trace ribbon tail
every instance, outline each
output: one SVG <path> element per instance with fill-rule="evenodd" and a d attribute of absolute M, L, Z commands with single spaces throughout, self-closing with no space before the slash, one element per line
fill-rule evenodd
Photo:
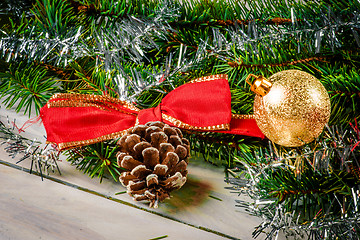
<path fill-rule="evenodd" d="M 255 119 L 240 119 L 232 118 L 230 124 L 230 128 L 229 130 L 221 131 L 215 131 L 217 132 L 231 134 L 242 135 L 252 137 L 257 137 L 263 139 L 265 138 L 265 136 L 261 131 L 257 125 Z"/>
<path fill-rule="evenodd" d="M 103 99 L 99 100 L 85 101 L 81 100 L 75 101 L 69 98 L 65 98 L 62 96 L 50 100 L 45 106 L 41 108 L 40 113 L 47 135 L 48 142 L 57 144 L 58 148 L 62 150 L 91 144 L 120 137 L 126 130 L 135 125 L 137 113 L 134 111 L 124 109 L 124 105 L 121 103 L 108 102 Z M 90 95 L 82 95 L 83 98 L 94 98 Z"/>

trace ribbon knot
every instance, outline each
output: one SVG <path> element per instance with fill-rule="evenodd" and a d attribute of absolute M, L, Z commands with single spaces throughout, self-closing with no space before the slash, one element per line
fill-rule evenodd
<path fill-rule="evenodd" d="M 166 95 L 158 106 L 153 108 L 140 110 L 128 102 L 106 96 L 83 94 L 55 94 L 41 110 L 41 115 L 47 134 L 47 138 L 48 142 L 56 143 L 60 150 L 86 145 L 119 137 L 125 133 L 128 129 L 138 124 L 144 124 L 150 121 L 161 121 L 170 125 L 189 130 L 218 132 L 264 138 L 254 119 L 249 115 L 235 115 L 231 114 L 231 95 L 226 75 L 214 75 L 197 79 L 183 85 L 175 89 Z"/>

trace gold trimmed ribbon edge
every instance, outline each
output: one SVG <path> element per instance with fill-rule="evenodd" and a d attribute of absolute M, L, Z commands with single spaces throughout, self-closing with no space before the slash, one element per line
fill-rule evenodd
<path fill-rule="evenodd" d="M 76 101 L 58 100 L 50 102 L 47 104 L 48 108 L 65 107 L 94 107 L 98 108 L 102 110 L 106 110 L 106 108 L 101 106 L 101 105 L 94 103 L 89 103 Z"/>
<path fill-rule="evenodd" d="M 214 131 L 219 130 L 229 130 L 230 128 L 230 123 L 215 125 L 203 127 L 194 126 L 183 122 L 173 117 L 166 114 L 162 113 L 162 119 L 181 129 L 194 130 Z"/>
<path fill-rule="evenodd" d="M 216 74 L 218 75 L 213 75 L 201 77 L 196 79 L 192 80 L 189 82 L 187 83 L 192 83 L 203 82 L 216 80 L 223 79 L 228 80 L 228 75 L 226 74 Z"/>
<path fill-rule="evenodd" d="M 128 128 L 128 129 L 113 133 L 104 135 L 96 138 L 84 140 L 74 141 L 70 142 L 58 143 L 58 144 L 53 142 L 47 141 L 47 143 L 52 143 L 57 145 L 60 151 L 67 150 L 73 148 L 81 147 L 84 146 L 113 139 L 120 137 L 125 134 L 127 133 L 130 128 Z"/>
<path fill-rule="evenodd" d="M 232 119 L 255 119 L 255 116 L 250 114 L 249 115 L 237 114 L 233 114 L 231 115 Z"/>
<path fill-rule="evenodd" d="M 141 110 L 140 109 L 131 104 L 126 101 L 111 97 L 102 95 L 86 94 L 63 93 L 62 93 L 56 93 L 51 97 L 47 103 L 49 108 L 55 106 L 56 101 L 57 102 L 61 102 L 65 101 L 70 102 L 77 102 L 76 106 L 75 107 L 81 106 L 81 101 L 87 101 L 104 102 L 108 101 L 107 102 L 124 105 L 123 106 L 123 107 L 133 111 L 139 112 Z M 85 107 L 87 103 L 83 103 Z M 65 98 L 63 99 L 59 99 L 57 98 Z"/>

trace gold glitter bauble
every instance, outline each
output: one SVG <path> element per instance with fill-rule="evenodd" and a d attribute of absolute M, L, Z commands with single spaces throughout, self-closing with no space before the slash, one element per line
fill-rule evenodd
<path fill-rule="evenodd" d="M 254 102 L 254 116 L 259 127 L 266 137 L 272 141 L 280 145 L 290 147 L 296 147 L 312 141 L 319 136 L 329 119 L 331 106 L 329 96 L 326 90 L 319 80 L 309 73 L 297 70 L 287 70 L 276 73 L 267 79 L 273 84 L 270 90 L 265 96 L 256 95 Z"/>

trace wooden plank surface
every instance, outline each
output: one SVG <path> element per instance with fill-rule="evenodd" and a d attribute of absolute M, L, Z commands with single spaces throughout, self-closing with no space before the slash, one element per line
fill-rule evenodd
<path fill-rule="evenodd" d="M 56 173 L 50 176 L 65 183 L 73 184 L 103 196 L 102 197 L 68 186 L 46 180 L 42 183 L 39 177 L 24 172 L 0 165 L 0 217 L 5 210 L 9 218 L 0 220 L 0 240 L 3 232 L 12 232 L 14 239 L 18 239 L 36 230 L 55 238 L 62 233 L 77 236 L 81 239 L 119 239 L 148 239 L 165 235 L 174 234 L 172 239 L 183 239 L 187 237 L 191 239 L 221 239 L 221 236 L 197 229 L 203 228 L 214 232 L 232 239 L 251 239 L 251 234 L 254 228 L 261 223 L 261 220 L 235 207 L 235 200 L 244 197 L 235 195 L 225 188 L 224 174 L 221 168 L 216 168 L 208 164 L 190 159 L 188 180 L 183 188 L 173 193 L 171 199 L 163 202 L 157 210 L 149 209 L 145 203 L 134 202 L 127 194 L 114 195 L 119 192 L 126 191 L 124 187 L 110 179 L 105 179 L 101 185 L 97 179 L 92 179 L 78 171 L 65 160 L 58 163 L 61 170 L 62 176 Z M 25 136 L 32 139 L 36 138 L 42 140 L 45 133 L 42 126 L 35 124 L 26 130 Z M 26 121 L 27 117 L 18 115 L 12 111 L 0 108 L 0 120 L 6 121 L 6 115 L 11 119 L 15 118 L 19 126 Z M 14 159 L 9 158 L 2 145 L 0 149 L 0 159 L 13 164 L 18 160 L 20 156 Z M 134 205 L 145 210 L 140 210 L 115 201 L 110 201 L 105 198 L 109 198 Z M 118 228 L 126 232 L 125 238 L 113 238 L 115 233 L 121 232 Z M 22 161 L 19 166 L 30 169 L 30 160 Z M 131 232 L 140 231 L 138 238 L 131 238 Z M 37 218 L 39 222 L 31 222 L 30 218 Z M 52 225 L 55 220 L 55 225 L 62 226 L 60 230 Z M 42 223 L 46 223 L 47 227 L 43 229 Z M 152 214 L 145 211 L 151 211 L 157 214 Z M 177 222 L 167 219 L 174 218 Z M 87 238 L 93 234 L 94 238 Z"/>
<path fill-rule="evenodd" d="M 124 239 L 150 239 L 167 235 L 167 239 L 224 239 L 217 235 L 204 231 L 137 209 L 102 198 L 49 180 L 41 181 L 39 177 L 0 164 L 0 239 L 22 240 L 41 239 Z"/>

